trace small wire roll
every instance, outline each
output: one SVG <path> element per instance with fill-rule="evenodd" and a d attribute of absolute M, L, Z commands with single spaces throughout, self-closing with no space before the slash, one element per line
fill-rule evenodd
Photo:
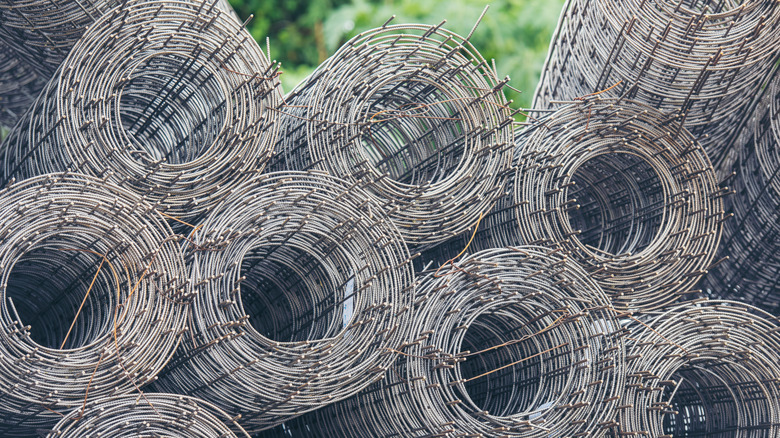
<path fill-rule="evenodd" d="M 152 381 L 172 356 L 186 327 L 186 304 L 192 294 L 192 286 L 185 282 L 184 258 L 175 237 L 161 215 L 131 192 L 102 180 L 83 175 L 66 173 L 44 175 L 8 185 L 0 191 L 0 366 L 0 432 L 5 436 L 25 436 L 35 428 L 51 428 L 63 414 L 93 399 L 130 392 Z"/>
<path fill-rule="evenodd" d="M 159 385 L 162 390 L 196 395 L 212 402 L 232 415 L 241 415 L 243 426 L 251 433 L 277 425 L 285 420 L 350 396 L 380 378 L 396 358 L 388 349 L 405 340 L 415 282 L 409 253 L 396 227 L 358 184 L 348 183 L 318 171 L 269 173 L 241 186 L 201 224 L 192 237 L 191 278 L 198 290 L 191 315 L 191 331 Z"/>
<path fill-rule="evenodd" d="M 467 39 L 437 26 L 411 25 L 388 25 L 360 34 L 348 42 L 289 94 L 282 109 L 281 132 L 274 169 L 318 169 L 353 182 L 364 182 L 371 199 L 382 205 L 412 248 L 429 246 L 461 233 L 482 213 L 488 211 L 502 191 L 511 163 L 513 116 L 501 91 L 508 78 L 501 80 Z"/>
<path fill-rule="evenodd" d="M 87 403 L 83 409 L 77 409 L 61 419 L 46 438 L 77 438 L 90 437 L 113 438 L 155 437 L 178 438 L 246 438 L 250 437 L 233 418 L 212 404 L 200 399 L 175 394 L 153 393 L 142 397 L 131 395 L 108 397 Z"/>
<path fill-rule="evenodd" d="M 711 158 L 717 162 L 730 145 L 729 139 L 733 129 L 722 131 L 717 128 L 723 124 L 741 119 L 750 96 L 759 92 L 780 54 L 780 4 L 760 0 L 738 1 L 694 1 L 664 0 L 649 2 L 641 0 L 569 0 L 564 8 L 534 99 L 533 108 L 550 109 L 554 101 L 565 101 L 609 88 L 605 96 L 628 98 L 642 102 L 662 111 L 680 114 L 686 128 L 703 141 Z"/>
<path fill-rule="evenodd" d="M 615 307 L 624 310 L 646 310 L 658 308 L 694 292 L 692 288 L 705 273 L 715 257 L 725 214 L 721 199 L 725 194 L 716 184 L 712 167 L 701 147 L 673 116 L 667 116 L 647 106 L 627 100 L 603 99 L 596 96 L 561 108 L 517 133 L 516 174 L 507 193 L 481 222 L 471 244 L 471 250 L 520 244 L 533 244 L 560 248 L 583 265 L 611 298 Z M 464 247 L 468 236 L 462 236 L 425 255 L 423 259 L 445 260 Z"/>
<path fill-rule="evenodd" d="M 275 112 L 267 110 L 281 103 L 277 65 L 271 64 L 243 26 L 215 4 L 192 0 L 154 1 L 129 1 L 105 14 L 81 38 L 24 119 L 16 126 L 3 145 L 3 176 L 22 178 L 43 173 L 73 169 L 100 177 L 110 174 L 113 181 L 138 193 L 167 214 L 185 220 L 193 220 L 208 211 L 237 184 L 263 169 L 276 139 Z"/>
<path fill-rule="evenodd" d="M 777 377 L 780 373 L 780 327 L 776 318 L 751 306 L 729 301 L 712 301 L 686 304 L 661 312 L 648 314 L 626 326 L 631 335 L 626 337 L 627 357 L 633 358 L 628 363 L 627 385 L 619 418 L 621 434 L 643 437 L 704 436 L 735 436 L 770 437 L 780 434 L 780 392 Z"/>
<path fill-rule="evenodd" d="M 609 298 L 581 267 L 556 250 L 528 246 L 493 249 L 479 252 L 424 276 L 416 292 L 413 326 L 409 339 L 402 345 L 398 362 L 381 381 L 352 398 L 300 417 L 263 436 L 442 437 L 471 436 L 533 437 L 610 436 L 624 386 L 624 346 L 617 312 L 611 308 Z"/>
<path fill-rule="evenodd" d="M 738 144 L 739 159 L 734 167 L 733 190 L 736 194 L 728 198 L 730 214 L 734 217 L 725 223 L 723 241 L 718 256 L 721 261 L 704 280 L 703 284 L 713 295 L 743 301 L 775 313 L 780 311 L 780 204 L 780 74 L 778 74 L 768 87 L 753 116 L 753 121 L 743 129 L 742 142 Z"/>

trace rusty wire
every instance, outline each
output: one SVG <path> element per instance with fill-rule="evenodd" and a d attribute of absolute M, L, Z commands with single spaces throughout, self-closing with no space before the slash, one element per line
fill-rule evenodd
<path fill-rule="evenodd" d="M 271 64 L 243 26 L 215 5 L 196 0 L 159 1 L 132 1 L 112 10 L 91 26 L 74 47 L 32 108 L 10 134 L 2 146 L 4 157 L 2 177 L 23 178 L 43 173 L 73 169 L 101 177 L 110 173 L 114 181 L 144 196 L 146 200 L 171 216 L 190 220 L 208 211 L 237 184 L 263 169 L 276 139 L 275 119 L 278 113 L 268 110 L 279 105 L 277 65 Z"/>
<path fill-rule="evenodd" d="M 774 437 L 780 433 L 780 326 L 776 317 L 738 302 L 712 301 L 698 303 L 690 302 L 663 312 L 649 313 L 643 316 L 641 323 L 634 322 L 627 326 L 627 383 L 619 418 L 622 435 L 645 437 Z"/>
<path fill-rule="evenodd" d="M 754 0 L 742 2 L 727 0 L 667 0 L 655 1 L 569 0 L 564 8 L 534 99 L 534 108 L 549 109 L 554 101 L 567 101 L 608 87 L 622 81 L 610 94 L 640 101 L 662 111 L 679 114 L 684 124 L 704 145 L 714 162 L 719 163 L 728 146 L 733 129 L 717 129 L 738 122 L 744 114 L 745 105 L 764 83 L 780 52 L 780 6 L 777 2 Z"/>
<path fill-rule="evenodd" d="M 780 219 L 780 73 L 768 87 L 752 118 L 752 122 L 743 128 L 744 134 L 738 144 L 739 159 L 734 169 L 736 175 L 726 182 L 733 183 L 734 196 L 729 197 L 729 213 L 735 217 L 725 223 L 724 237 L 718 257 L 723 261 L 704 279 L 704 285 L 713 295 L 744 301 L 773 312 L 780 312 Z"/>
<path fill-rule="evenodd" d="M 152 381 L 174 353 L 186 325 L 186 303 L 191 297 L 192 287 L 186 283 L 184 257 L 162 215 L 131 192 L 102 180 L 79 174 L 49 174 L 8 185 L 0 191 L 0 327 L 0 388 L 0 430 L 4 436 L 24 436 L 35 428 L 52 426 L 63 415 L 93 399 L 135 391 L 141 386 Z"/>
<path fill-rule="evenodd" d="M 388 25 L 360 34 L 349 41 L 290 93 L 281 109 L 281 134 L 276 149 L 275 169 L 319 169 L 354 182 L 365 181 L 367 193 L 387 211 L 411 247 L 429 246 L 463 232 L 484 212 L 489 210 L 501 192 L 511 164 L 513 117 L 501 90 L 509 78 L 501 80 L 468 40 L 437 25 Z"/>
<path fill-rule="evenodd" d="M 611 308 L 609 298 L 581 267 L 555 249 L 528 246 L 486 250 L 463 259 L 448 270 L 430 270 L 420 281 L 415 300 L 413 327 L 408 340 L 397 348 L 400 353 L 398 361 L 383 380 L 355 397 L 303 416 L 264 436 L 332 436 L 371 437 L 478 436 L 525 437 L 606 436 L 615 426 L 614 421 L 624 385 L 624 348 L 618 313 Z"/>
<path fill-rule="evenodd" d="M 647 310 L 663 306 L 689 293 L 713 261 L 721 233 L 721 223 L 725 216 L 721 199 L 726 193 L 716 185 L 711 165 L 701 147 L 674 117 L 665 115 L 647 106 L 626 100 L 604 99 L 595 96 L 564 107 L 541 119 L 517 134 L 516 164 L 517 172 L 509 190 L 482 222 L 473 242 L 473 250 L 524 243 L 559 247 L 584 266 L 611 297 L 616 309 Z M 438 261 L 464 245 L 462 236 L 425 255 L 422 260 L 433 259 Z"/>
<path fill-rule="evenodd" d="M 147 394 L 145 398 L 131 395 L 107 397 L 88 403 L 83 410 L 75 410 L 61 420 L 47 436 L 48 438 L 121 437 L 210 438 L 249 438 L 249 436 L 232 417 L 207 401 L 176 394 L 153 393 Z"/>
<path fill-rule="evenodd" d="M 195 395 L 211 401 L 233 415 L 242 414 L 242 425 L 252 433 L 278 424 L 290 418 L 350 396 L 381 377 L 396 357 L 387 348 L 397 346 L 404 339 L 410 316 L 409 308 L 414 290 L 414 278 L 409 253 L 396 227 L 358 184 L 345 182 L 318 171 L 269 173 L 240 187 L 202 223 L 190 241 L 192 277 L 198 291 L 190 317 L 191 333 L 183 342 L 179 354 L 158 384 L 165 390 Z"/>

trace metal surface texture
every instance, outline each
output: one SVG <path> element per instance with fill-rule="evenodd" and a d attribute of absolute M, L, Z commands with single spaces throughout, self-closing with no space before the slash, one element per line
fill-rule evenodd
<path fill-rule="evenodd" d="M 175 237 L 161 215 L 130 192 L 102 180 L 79 174 L 50 174 L 8 185 L 0 191 L 0 291 L 2 295 L 0 306 L 0 388 L 0 430 L 3 436 L 25 436 L 38 427 L 51 427 L 63 415 L 90 400 L 116 394 L 129 393 L 152 381 L 172 356 L 186 327 L 186 304 L 192 295 L 192 286 L 186 283 L 184 258 Z"/>
<path fill-rule="evenodd" d="M 33 106 L 2 144 L 3 166 L 2 178 L 24 178 L 43 173 L 73 169 L 100 177 L 110 174 L 113 181 L 136 192 L 168 214 L 184 220 L 193 219 L 208 211 L 237 184 L 263 169 L 276 139 L 275 108 L 281 101 L 277 65 L 272 65 L 245 29 L 236 20 L 216 6 L 195 0 L 159 1 L 130 1 L 112 10 L 91 26 L 75 46 Z"/>
<path fill-rule="evenodd" d="M 197 291 L 191 314 L 191 332 L 183 341 L 178 356 L 158 383 L 162 389 L 199 396 L 212 402 L 233 415 L 242 414 L 241 423 L 250 433 L 271 427 L 297 415 L 350 396 L 382 377 L 396 356 L 390 351 L 404 340 L 411 316 L 409 310 L 415 286 L 409 253 L 396 227 L 359 185 L 342 181 L 318 171 L 269 173 L 238 188 L 218 209 L 214 210 L 191 237 L 191 275 Z"/>
<path fill-rule="evenodd" d="M 369 196 L 384 207 L 411 247 L 426 247 L 454 236 L 468 228 L 480 214 L 489 210 L 502 190 L 511 166 L 513 117 L 501 90 L 509 78 L 501 80 L 468 40 L 439 26 L 389 25 L 362 33 L 348 42 L 289 94 L 281 111 L 281 130 L 273 169 L 318 169 L 354 182 L 364 182 Z"/>

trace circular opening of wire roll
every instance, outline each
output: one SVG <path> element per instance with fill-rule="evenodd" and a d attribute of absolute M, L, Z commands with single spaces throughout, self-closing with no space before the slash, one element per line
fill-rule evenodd
<path fill-rule="evenodd" d="M 463 337 L 460 351 L 469 351 L 467 358 L 460 365 L 461 377 L 465 380 L 464 387 L 468 397 L 481 410 L 488 411 L 492 416 L 505 417 L 520 415 L 530 421 L 543 415 L 545 411 L 556 405 L 557 398 L 566 391 L 568 376 L 560 371 L 571 365 L 569 347 L 556 347 L 557 336 L 567 336 L 556 329 L 549 330 L 555 319 L 554 314 L 539 317 L 539 311 L 516 304 L 510 308 L 496 309 L 481 314 L 471 322 Z"/>
<path fill-rule="evenodd" d="M 248 315 L 251 326 L 261 335 L 278 342 L 292 342 L 326 338 L 337 335 L 348 323 L 352 315 L 354 278 L 330 260 L 323 260 L 292 245 L 276 246 L 268 245 L 251 248 L 244 256 L 241 263 L 240 301 L 244 314 Z"/>
<path fill-rule="evenodd" d="M 438 182 L 448 177 L 459 165 L 464 152 L 466 139 L 464 122 L 461 115 L 460 102 L 452 97 L 440 86 L 429 81 L 410 79 L 395 80 L 383 83 L 371 96 L 366 103 L 367 126 L 361 137 L 361 144 L 366 158 L 382 174 L 387 173 L 391 179 L 401 184 L 420 185 Z"/>
<path fill-rule="evenodd" d="M 134 149 L 130 154 L 137 160 L 143 162 L 164 160 L 170 164 L 183 164 L 194 160 L 201 156 L 217 138 L 227 118 L 226 95 L 217 76 L 206 67 L 207 63 L 199 58 L 172 52 L 167 52 L 143 59 L 130 72 L 129 79 L 121 89 L 119 115 L 123 131 L 129 138 Z"/>
<path fill-rule="evenodd" d="M 660 230 L 665 208 L 665 193 L 659 176 L 650 164 L 637 155 L 626 153 L 611 153 L 594 156 L 583 163 L 573 172 L 571 180 L 575 184 L 568 189 L 568 201 L 575 207 L 569 209 L 567 214 L 570 226 L 581 243 L 587 247 L 612 255 L 634 254 L 640 252 L 651 244 Z"/>
<path fill-rule="evenodd" d="M 100 255 L 80 250 L 85 244 L 61 235 L 56 235 L 36 244 L 19 258 L 10 270 L 5 291 L 5 303 L 14 319 L 18 319 L 22 326 L 30 325 L 30 338 L 43 347 L 55 349 L 76 349 L 84 347 L 102 339 L 111 332 L 116 302 L 117 287 L 109 267 Z"/>

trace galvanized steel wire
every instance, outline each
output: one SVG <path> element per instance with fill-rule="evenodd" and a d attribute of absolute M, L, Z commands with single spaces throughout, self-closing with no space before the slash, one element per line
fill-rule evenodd
<path fill-rule="evenodd" d="M 94 398 L 131 392 L 154 379 L 172 356 L 186 327 L 186 304 L 192 295 L 192 286 L 186 282 L 184 258 L 175 237 L 161 215 L 131 192 L 100 179 L 78 174 L 65 173 L 44 175 L 8 185 L 0 191 L 0 289 L 2 296 L 0 307 L 0 389 L 0 427 L 4 436 L 24 436 L 36 427 L 51 427 L 62 415 Z"/>
<path fill-rule="evenodd" d="M 468 40 L 440 26 L 420 25 L 388 25 L 360 34 L 349 41 L 288 95 L 281 110 L 281 134 L 276 149 L 275 169 L 318 169 L 354 182 L 364 182 L 368 195 L 386 210 L 411 247 L 424 247 L 443 241 L 464 231 L 483 213 L 489 210 L 503 189 L 511 164 L 513 118 L 501 91 L 508 78 L 501 80 Z"/>
<path fill-rule="evenodd" d="M 159 383 L 162 389 L 204 397 L 233 415 L 241 414 L 242 424 L 250 433 L 279 424 L 287 419 L 350 396 L 382 377 L 396 357 L 390 351 L 406 338 L 415 283 L 409 253 L 396 227 L 359 184 L 345 182 L 318 171 L 269 173 L 241 186 L 201 224 L 191 239 L 191 278 L 198 290 L 190 317 L 191 331 L 172 366 Z"/>
<path fill-rule="evenodd" d="M 237 184 L 263 169 L 276 139 L 275 108 L 281 101 L 277 71 L 279 65 L 272 65 L 242 25 L 213 3 L 190 0 L 154 1 L 131 1 L 105 14 L 80 39 L 34 105 L 3 143 L 3 177 L 25 178 L 43 173 L 73 169 L 101 177 L 108 175 L 117 183 L 133 190 L 171 216 L 190 221 L 208 211 Z"/>

